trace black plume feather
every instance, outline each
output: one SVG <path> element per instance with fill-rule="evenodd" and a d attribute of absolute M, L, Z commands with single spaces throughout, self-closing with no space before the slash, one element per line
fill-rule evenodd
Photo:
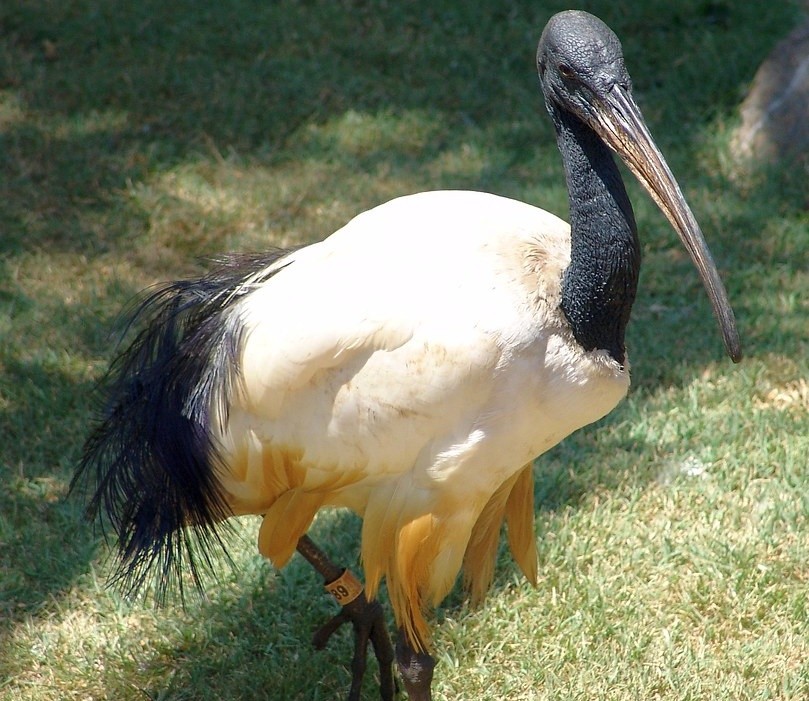
<path fill-rule="evenodd" d="M 116 579 L 130 595 L 142 586 L 150 572 L 157 569 L 156 596 L 161 600 L 171 582 L 177 582 L 182 595 L 182 575 L 187 569 L 199 589 L 201 568 L 211 570 L 210 549 L 222 545 L 219 528 L 230 512 L 216 476 L 222 461 L 210 429 L 213 417 L 226 422 L 229 402 L 239 378 L 239 358 L 244 328 L 233 306 L 284 266 L 269 267 L 289 252 L 282 249 L 260 254 L 234 255 L 218 259 L 214 268 L 203 277 L 166 284 L 155 289 L 138 305 L 127 327 L 142 326 L 134 341 L 113 362 L 104 382 L 106 402 L 101 417 L 85 444 L 84 453 L 70 489 L 83 485 L 91 490 L 87 516 L 100 516 L 105 533 L 110 526 L 118 540 L 119 564 Z"/>

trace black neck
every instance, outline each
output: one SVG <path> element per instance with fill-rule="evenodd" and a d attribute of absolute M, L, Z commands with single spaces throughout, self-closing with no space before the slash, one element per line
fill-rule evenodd
<path fill-rule="evenodd" d="M 635 297 L 640 266 L 640 252 L 634 216 L 622 179 L 611 153 L 592 130 L 571 114 L 556 112 L 552 117 L 556 127 L 558 144 L 564 164 L 569 193 L 571 234 L 571 261 L 563 276 L 561 306 L 577 341 L 585 350 L 604 349 L 621 365 L 625 360 L 625 331 Z"/>

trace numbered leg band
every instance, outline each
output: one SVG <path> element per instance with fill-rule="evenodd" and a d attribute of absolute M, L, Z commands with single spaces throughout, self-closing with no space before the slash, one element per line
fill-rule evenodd
<path fill-rule="evenodd" d="M 325 585 L 326 590 L 341 606 L 345 606 L 355 600 L 363 591 L 363 584 L 356 578 L 352 572 L 347 569 L 337 579 Z"/>

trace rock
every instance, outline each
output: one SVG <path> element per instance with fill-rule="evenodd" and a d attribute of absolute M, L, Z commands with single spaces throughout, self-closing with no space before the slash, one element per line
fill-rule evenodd
<path fill-rule="evenodd" d="M 732 147 L 735 155 L 742 160 L 772 162 L 797 159 L 807 161 L 809 157 L 809 19 L 800 25 L 778 44 L 761 65 L 754 78 L 750 91 L 741 106 L 742 123 L 733 138 Z"/>

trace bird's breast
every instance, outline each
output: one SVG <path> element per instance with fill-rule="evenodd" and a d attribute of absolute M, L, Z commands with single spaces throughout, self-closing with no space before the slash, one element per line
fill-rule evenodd
<path fill-rule="evenodd" d="M 526 463 L 575 430 L 607 414 L 626 392 L 629 375 L 602 351 L 585 352 L 574 339 L 559 308 L 560 282 L 570 254 L 569 226 L 552 215 L 522 203 L 477 193 L 429 193 L 392 202 L 366 213 L 327 240 L 292 254 L 281 271 L 235 309 L 244 327 L 240 372 L 242 391 L 230 399 L 227 425 L 215 437 L 223 452 L 223 483 L 236 513 L 264 512 L 287 490 L 321 495 L 324 503 L 345 505 L 362 512 L 371 492 L 406 476 L 411 486 L 427 495 L 448 482 L 460 481 L 457 492 L 480 504 Z M 404 210 L 412 215 L 405 226 Z"/>

